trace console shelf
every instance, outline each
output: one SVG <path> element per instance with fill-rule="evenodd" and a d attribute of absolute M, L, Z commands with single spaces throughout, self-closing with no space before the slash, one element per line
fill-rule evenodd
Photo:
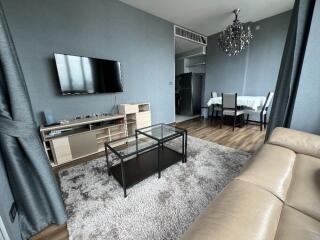
<path fill-rule="evenodd" d="M 45 150 L 52 167 L 58 166 L 64 164 L 104 151 L 104 143 L 112 140 L 118 137 L 123 137 L 128 136 L 126 115 L 122 115 L 101 116 L 74 120 L 67 123 L 54 126 L 45 127 L 43 126 L 40 127 L 40 132 Z M 54 131 L 62 132 L 52 135 L 53 130 Z"/>
<path fill-rule="evenodd" d="M 121 114 L 125 115 L 127 120 L 127 123 L 128 135 L 132 135 L 134 134 L 136 129 L 150 126 L 151 124 L 151 113 L 150 104 L 148 103 L 140 103 L 138 104 L 122 104 L 118 106 L 119 112 Z"/>
<path fill-rule="evenodd" d="M 151 120 L 150 103 L 143 103 L 139 104 L 122 104 L 118 106 L 119 110 L 119 114 L 115 115 L 107 115 L 73 120 L 67 123 L 46 127 L 42 126 L 39 128 L 45 151 L 52 167 L 60 166 L 67 163 L 105 151 L 104 144 L 108 142 L 126 137 L 135 134 L 135 129 L 146 127 L 151 125 Z M 57 134 L 51 134 L 55 132 Z"/>

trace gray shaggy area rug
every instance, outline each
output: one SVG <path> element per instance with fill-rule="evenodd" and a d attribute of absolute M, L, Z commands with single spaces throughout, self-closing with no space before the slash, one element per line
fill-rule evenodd
<path fill-rule="evenodd" d="M 188 163 L 177 163 L 162 171 L 162 175 L 159 180 L 156 174 L 135 185 L 127 190 L 128 198 L 123 198 L 123 189 L 112 176 L 108 176 L 105 158 L 101 158 L 81 164 L 60 172 L 60 182 L 68 217 L 67 224 L 71 240 L 104 240 L 108 239 L 125 240 L 153 240 L 178 239 L 201 212 L 235 176 L 237 176 L 244 165 L 251 156 L 249 153 L 229 148 L 193 137 L 188 137 Z"/>

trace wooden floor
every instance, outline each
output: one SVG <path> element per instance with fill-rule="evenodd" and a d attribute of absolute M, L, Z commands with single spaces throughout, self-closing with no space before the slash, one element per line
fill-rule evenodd
<path fill-rule="evenodd" d="M 218 121 L 212 120 L 206 120 L 198 118 L 198 119 L 191 120 L 183 122 L 177 124 L 177 126 L 181 127 L 187 130 L 189 135 L 212 142 L 216 143 L 233 148 L 243 150 L 249 152 L 256 152 L 260 148 L 264 141 L 265 135 L 265 131 L 260 131 L 260 127 L 255 124 L 248 124 L 241 128 L 236 127 L 234 132 L 232 129 L 232 126 L 224 125 L 221 129 Z"/>
<path fill-rule="evenodd" d="M 232 132 L 232 126 L 224 125 L 221 129 L 217 121 L 205 120 L 199 118 L 197 119 L 190 120 L 180 123 L 176 125 L 187 130 L 189 135 L 226 146 L 237 149 L 243 150 L 249 152 L 256 152 L 260 148 L 264 141 L 265 135 L 265 131 L 260 131 L 259 127 L 255 125 L 247 125 L 241 128 L 237 128 Z M 32 238 L 30 240 L 68 240 L 68 231 L 66 225 L 56 226 L 58 225 L 51 225 L 46 229 Z"/>

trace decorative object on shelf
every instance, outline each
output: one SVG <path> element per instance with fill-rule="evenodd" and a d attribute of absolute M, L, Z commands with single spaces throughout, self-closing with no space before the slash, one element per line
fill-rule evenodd
<path fill-rule="evenodd" d="M 253 37 L 251 30 L 249 26 L 247 32 L 244 29 L 243 23 L 241 23 L 238 19 L 238 15 L 240 11 L 240 9 L 236 9 L 232 12 L 235 14 L 235 18 L 232 25 L 229 25 L 220 35 L 218 39 L 218 46 L 229 56 L 233 56 L 237 55 L 243 50 L 247 48 L 250 42 L 250 41 Z"/>

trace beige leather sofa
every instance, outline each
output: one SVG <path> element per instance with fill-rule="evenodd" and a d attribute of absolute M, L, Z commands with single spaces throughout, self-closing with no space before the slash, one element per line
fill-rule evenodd
<path fill-rule="evenodd" d="M 241 174 L 229 184 L 224 190 L 202 213 L 183 236 L 182 239 L 187 240 L 258 240 L 276 239 L 281 240 L 310 240 L 320 239 L 320 136 L 283 128 L 276 128 L 273 133 L 268 143 L 263 146 L 253 158 Z"/>

